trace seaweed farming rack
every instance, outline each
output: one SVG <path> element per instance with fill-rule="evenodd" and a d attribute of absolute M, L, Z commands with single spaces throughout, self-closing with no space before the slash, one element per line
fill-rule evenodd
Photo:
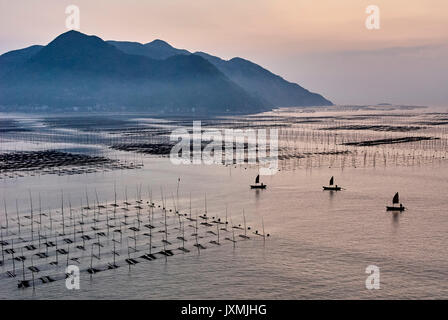
<path fill-rule="evenodd" d="M 266 240 L 270 235 L 264 233 L 264 225 L 262 221 L 262 233 L 247 226 L 245 216 L 242 212 L 243 224 L 233 224 L 233 219 L 227 212 L 220 217 L 206 212 L 207 209 L 196 209 L 193 215 L 191 207 L 184 211 L 179 211 L 177 201 L 173 198 L 173 205 L 169 207 L 161 189 L 161 200 L 158 204 L 153 200 L 152 191 L 148 190 L 148 198 L 143 201 L 140 187 L 135 200 L 117 201 L 116 192 L 113 202 L 100 202 L 97 193 L 89 198 L 87 192 L 79 207 L 73 207 L 71 202 L 61 193 L 61 207 L 57 210 L 44 210 L 39 195 L 39 203 L 34 203 L 30 192 L 29 208 L 26 213 L 20 211 L 16 202 L 16 212 L 8 212 L 5 200 L 1 227 L 0 240 L 1 251 L 0 262 L 0 282 L 10 279 L 17 279 L 17 287 L 22 289 L 31 288 L 68 278 L 65 267 L 72 265 L 78 266 L 81 272 L 93 276 L 97 273 L 125 267 L 131 271 L 134 265 L 158 259 L 168 259 L 179 254 L 198 254 L 210 247 L 236 246 L 239 241 L 258 240 Z"/>

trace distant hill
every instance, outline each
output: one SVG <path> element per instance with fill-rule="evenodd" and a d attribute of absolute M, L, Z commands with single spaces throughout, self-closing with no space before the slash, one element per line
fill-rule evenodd
<path fill-rule="evenodd" d="M 24 110 L 43 107 L 47 110 L 123 110 L 148 111 L 158 113 L 189 113 L 193 112 L 202 114 L 251 113 L 269 110 L 274 107 L 284 106 L 331 105 L 330 101 L 295 84 L 288 82 L 251 62 L 240 58 L 235 58 L 228 61 L 202 53 L 192 54 L 186 50 L 178 49 L 159 39 L 146 44 L 117 41 L 105 41 L 95 36 L 88 36 L 76 31 L 69 31 L 59 36 L 46 46 L 34 46 L 19 50 L 12 51 L 0 56 L 0 106 L 10 110 Z"/>
<path fill-rule="evenodd" d="M 162 40 L 155 40 L 146 44 L 142 44 L 137 42 L 115 41 L 108 41 L 106 42 L 113 45 L 124 52 L 130 54 L 141 55 L 146 56 L 150 58 L 159 60 L 168 58 L 175 55 L 189 55 L 190 51 L 179 49 L 174 48 L 166 42 Z"/>
<path fill-rule="evenodd" d="M 256 112 L 269 109 L 260 99 L 252 96 L 230 80 L 207 60 L 194 55 L 177 55 L 161 61 L 138 55 L 127 54 L 97 37 L 85 35 L 74 31 L 70 31 L 59 36 L 49 44 L 3 74 L 0 79 L 0 104 L 18 106 L 47 106 L 49 110 L 69 108 L 105 110 L 128 110 L 184 113 L 194 111 L 200 113 L 218 113 Z M 28 54 L 22 52 L 23 58 Z"/>
<path fill-rule="evenodd" d="M 7 73 L 15 68 L 19 66 L 29 59 L 44 47 L 39 45 L 35 45 L 23 49 L 11 51 L 4 54 L 0 56 L 0 76 Z"/>
<path fill-rule="evenodd" d="M 222 59 L 203 52 L 195 52 L 194 54 L 203 57 L 209 61 L 234 82 L 250 93 L 261 98 L 266 104 L 272 107 L 307 106 L 321 106 L 332 105 L 332 102 L 320 95 L 307 90 L 297 84 L 289 82 L 252 62 L 241 58 L 234 58 L 228 61 Z M 191 54 L 187 50 L 175 48 L 161 40 L 156 40 L 145 45 L 139 43 L 133 42 L 107 41 L 126 53 L 142 55 L 156 59 L 165 59 L 169 56 Z"/>
<path fill-rule="evenodd" d="M 332 102 L 326 99 L 319 94 L 313 93 L 294 83 L 289 82 L 252 62 L 241 58 L 234 58 L 228 61 L 219 58 L 202 52 L 197 52 L 196 54 L 208 60 L 233 81 L 252 94 L 260 97 L 269 105 L 279 107 L 302 106 L 319 106 L 332 105 Z"/>

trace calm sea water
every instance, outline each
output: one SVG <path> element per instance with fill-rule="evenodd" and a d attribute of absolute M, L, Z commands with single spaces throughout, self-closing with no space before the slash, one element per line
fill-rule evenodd
<path fill-rule="evenodd" d="M 448 298 L 448 231 L 447 200 L 448 163 L 441 159 L 413 165 L 398 164 L 355 166 L 330 166 L 322 159 L 322 165 L 292 165 L 272 176 L 262 178 L 269 188 L 257 191 L 249 188 L 258 171 L 255 167 L 241 166 L 174 166 L 167 158 L 155 158 L 140 155 L 136 157 L 145 164 L 143 169 L 125 170 L 68 176 L 43 175 L 4 179 L 0 183 L 0 197 L 6 199 L 8 207 L 14 213 L 16 197 L 24 211 L 28 206 L 28 190 L 35 196 L 39 191 L 46 206 L 58 209 L 60 189 L 69 195 L 74 203 L 96 189 L 102 201 L 112 202 L 114 197 L 113 186 L 116 182 L 119 199 L 124 199 L 123 190 L 127 186 L 129 198 L 135 198 L 137 186 L 142 184 L 144 200 L 147 185 L 152 188 L 155 200 L 160 202 L 160 186 L 168 197 L 177 193 L 177 182 L 179 177 L 179 205 L 181 210 L 187 211 L 191 192 L 193 212 L 203 212 L 205 193 L 209 215 L 216 214 L 224 218 L 226 207 L 235 224 L 242 223 L 243 208 L 248 224 L 260 231 L 263 218 L 266 232 L 272 235 L 265 241 L 255 235 L 251 241 L 239 241 L 234 248 L 230 243 L 220 246 L 211 246 L 199 255 L 195 251 L 136 265 L 129 269 L 125 267 L 96 274 L 92 277 L 85 273 L 81 274 L 81 290 L 67 291 L 64 280 L 39 286 L 34 289 L 18 290 L 16 279 L 1 279 L 0 298 L 5 299 L 270 299 L 397 299 Z M 380 267 L 380 290 L 366 290 L 366 268 L 369 264 Z M 385 207 L 398 190 L 407 210 L 399 215 L 386 212 Z M 345 190 L 335 193 L 321 191 L 332 175 Z M 425 145 L 432 153 L 442 152 Z M 446 135 L 444 130 L 438 136 Z"/>

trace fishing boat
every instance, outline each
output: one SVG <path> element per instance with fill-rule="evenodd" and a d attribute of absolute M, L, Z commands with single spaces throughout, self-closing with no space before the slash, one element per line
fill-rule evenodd
<path fill-rule="evenodd" d="M 400 211 L 400 212 L 405 210 L 405 207 L 400 203 L 399 198 L 399 193 L 397 192 L 394 196 L 392 201 L 393 205 L 391 206 L 386 206 L 387 211 Z M 399 206 L 394 206 L 397 204 L 399 204 Z"/>
<path fill-rule="evenodd" d="M 330 179 L 329 184 L 329 186 L 323 186 L 323 190 L 334 191 L 338 191 L 342 190 L 342 187 L 338 186 L 339 185 L 334 185 L 334 179 L 333 175 Z"/>
<path fill-rule="evenodd" d="M 254 185 L 250 185 L 251 189 L 266 189 L 266 185 L 262 183 L 260 183 L 260 177 L 258 174 L 255 180 L 255 184 Z"/>

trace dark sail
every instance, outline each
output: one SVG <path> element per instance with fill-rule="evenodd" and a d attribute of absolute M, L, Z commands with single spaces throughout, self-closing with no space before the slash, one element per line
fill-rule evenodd
<path fill-rule="evenodd" d="M 393 198 L 393 204 L 398 204 L 399 202 L 399 193 L 397 192 Z"/>
<path fill-rule="evenodd" d="M 255 183 L 258 184 L 259 182 L 259 176 L 258 174 L 255 180 Z"/>
<path fill-rule="evenodd" d="M 334 184 L 334 177 L 332 176 L 329 183 L 330 186 Z"/>

